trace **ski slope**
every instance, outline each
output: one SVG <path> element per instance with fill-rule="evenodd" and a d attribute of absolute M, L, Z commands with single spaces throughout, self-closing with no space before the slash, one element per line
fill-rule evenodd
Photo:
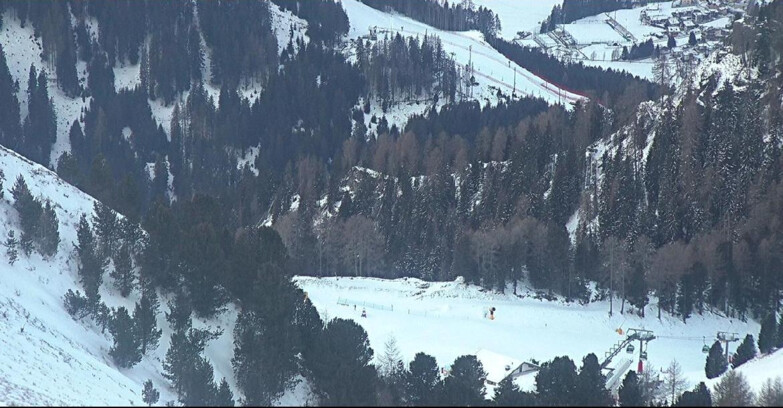
<path fill-rule="evenodd" d="M 753 360 L 746 362 L 735 370 L 742 373 L 757 396 L 758 396 L 764 384 L 768 379 L 778 377 L 783 378 L 783 349 L 780 349 L 770 354 L 757 357 Z M 707 385 L 712 388 L 723 376 L 706 381 Z M 758 337 L 754 335 L 754 338 Z"/>
<path fill-rule="evenodd" d="M 350 21 L 349 40 L 369 35 L 371 27 L 378 27 L 379 35 L 384 36 L 382 30 L 407 36 L 437 35 L 441 40 L 446 53 L 452 55 L 455 60 L 464 66 L 472 62 L 476 79 L 479 84 L 473 91 L 473 97 L 483 104 L 488 103 L 494 106 L 499 100 L 497 94 L 498 90 L 507 95 L 515 94 L 541 98 L 552 104 L 561 103 L 567 106 L 582 99 L 582 96 L 565 91 L 549 83 L 514 63 L 493 48 L 483 39 L 483 35 L 475 31 L 457 32 L 439 30 L 418 21 L 396 14 L 385 13 L 365 5 L 357 0 L 342 0 L 342 5 Z"/>
<path fill-rule="evenodd" d="M 555 5 L 562 5 L 563 0 L 472 0 L 476 7 L 482 6 L 491 10 L 497 15 L 501 23 L 501 29 L 499 36 L 509 41 L 514 39 L 519 31 L 538 32 L 541 26 L 541 22 L 545 20 L 550 14 Z"/>
<path fill-rule="evenodd" d="M 0 248 L 0 334 L 0 405 L 144 405 L 141 397 L 142 383 L 150 378 L 161 394 L 159 404 L 176 401 L 176 394 L 162 374 L 162 362 L 168 349 L 171 330 L 165 318 L 168 298 L 163 295 L 157 322 L 163 333 L 159 346 L 147 354 L 142 361 L 131 369 L 118 369 L 107 352 L 113 343 L 110 332 L 101 333 L 101 329 L 88 320 L 75 322 L 64 309 L 63 296 L 68 289 L 82 291 L 78 278 L 74 246 L 77 226 L 81 213 L 91 217 L 95 200 L 62 180 L 53 172 L 0 145 L 0 168 L 4 172 L 3 197 L 0 201 L 0 238 L 4 243 L 9 230 L 14 230 L 17 240 L 21 233 L 17 212 L 12 206 L 13 200 L 10 191 L 17 177 L 22 174 L 34 196 L 52 200 L 59 222 L 60 243 L 56 254 L 50 259 L 43 259 L 35 250 L 28 258 L 19 250 L 19 258 L 14 265 L 9 265 L 5 247 Z M 208 344 L 204 354 L 213 366 L 216 381 L 226 378 L 237 400 L 241 397 L 236 387 L 231 362 L 233 355 L 233 328 L 238 312 L 234 304 L 229 304 L 226 312 L 210 320 L 193 318 L 193 327 L 223 329 L 223 334 Z M 101 298 L 110 307 L 126 306 L 131 313 L 140 294 L 136 290 L 127 298 L 122 298 L 113 287 L 113 281 L 107 270 L 100 290 Z M 301 405 L 310 397 L 307 382 L 301 382 L 276 403 L 288 405 Z"/>
<path fill-rule="evenodd" d="M 615 301 L 615 314 L 610 318 L 608 300 L 583 305 L 535 299 L 535 292 L 520 286 L 517 297 L 509 287 L 505 294 L 492 293 L 475 286 L 464 284 L 460 278 L 452 282 L 426 282 L 412 278 L 389 280 L 373 278 L 331 277 L 326 278 L 294 277 L 295 281 L 307 294 L 324 319 L 339 317 L 354 320 L 365 328 L 377 359 L 383 352 L 385 343 L 390 336 L 395 337 L 405 364 L 411 361 L 417 352 L 424 352 L 435 357 L 441 367 L 448 367 L 459 355 L 472 354 L 483 349 L 524 361 L 536 360 L 543 362 L 560 355 L 569 355 L 579 367 L 585 355 L 592 352 L 601 360 L 610 347 L 623 338 L 614 330 L 634 328 L 652 330 L 657 338 L 648 344 L 648 363 L 663 369 L 675 358 L 682 366 L 684 374 L 692 386 L 705 379 L 704 366 L 706 357 L 701 350 L 705 341 L 710 345 L 718 330 L 757 335 L 760 325 L 754 321 L 744 322 L 711 314 L 693 316 L 684 325 L 681 319 L 664 314 L 658 321 L 656 304 L 648 305 L 645 319 L 631 313 L 619 314 L 620 300 Z M 636 354 L 630 356 L 624 351 L 613 360 L 615 364 L 637 369 L 639 345 L 635 342 Z M 523 389 L 534 389 L 534 375 L 518 377 L 517 382 Z M 491 306 L 496 307 L 495 320 L 484 318 L 484 312 Z M 360 316 L 364 304 L 368 315 L 365 319 Z M 629 357 L 632 361 L 628 366 L 621 363 Z M 735 351 L 736 343 L 731 345 L 731 352 Z"/>

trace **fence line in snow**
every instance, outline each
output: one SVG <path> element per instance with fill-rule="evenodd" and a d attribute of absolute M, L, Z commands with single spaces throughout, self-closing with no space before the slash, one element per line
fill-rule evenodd
<path fill-rule="evenodd" d="M 387 311 L 395 311 L 394 305 L 386 305 L 364 301 L 360 301 L 344 298 L 338 298 L 337 303 L 338 305 L 347 306 L 359 306 L 366 308 Z M 426 310 L 404 309 L 397 308 L 397 310 L 407 314 L 426 317 L 445 317 L 440 311 L 434 310 L 428 311 Z M 450 315 L 449 318 L 471 320 L 482 320 L 487 318 L 487 316 L 482 317 L 478 316 L 462 315 Z"/>

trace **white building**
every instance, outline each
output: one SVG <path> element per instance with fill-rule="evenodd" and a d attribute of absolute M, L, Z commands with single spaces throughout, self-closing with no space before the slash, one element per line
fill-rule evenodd
<path fill-rule="evenodd" d="M 478 361 L 482 363 L 484 370 L 487 374 L 486 381 L 487 385 L 491 386 L 495 386 L 508 377 L 511 377 L 512 380 L 522 375 L 538 371 L 540 367 L 530 362 L 525 362 L 518 359 L 493 352 L 485 349 L 480 349 L 475 355 Z"/>

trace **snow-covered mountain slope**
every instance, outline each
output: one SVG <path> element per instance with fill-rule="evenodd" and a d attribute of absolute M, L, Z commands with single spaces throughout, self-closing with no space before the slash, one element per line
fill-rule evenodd
<path fill-rule="evenodd" d="M 55 68 L 42 60 L 43 51 L 41 39 L 34 36 L 34 28 L 29 22 L 22 27 L 20 20 L 10 12 L 5 12 L 2 17 L 2 27 L 0 31 L 0 43 L 3 47 L 10 72 L 13 80 L 18 82 L 19 86 L 17 96 L 20 103 L 20 110 L 22 123 L 27 115 L 28 83 L 29 74 L 31 65 L 35 66 L 37 73 L 45 68 L 48 79 L 47 90 L 53 102 L 57 118 L 57 138 L 50 155 L 50 163 L 53 168 L 61 154 L 70 151 L 69 131 L 73 121 L 79 118 L 83 110 L 90 105 L 91 97 L 82 99 L 81 97 L 72 98 L 66 95 L 57 85 Z M 86 84 L 87 78 L 86 62 L 78 61 L 76 66 L 78 78 L 82 84 Z"/>
<path fill-rule="evenodd" d="M 448 367 L 459 355 L 475 353 L 482 348 L 523 361 L 534 359 L 542 362 L 561 355 L 568 355 L 579 365 L 585 355 L 592 352 L 602 361 L 610 347 L 624 338 L 615 331 L 620 328 L 626 331 L 631 328 L 652 330 L 657 338 L 648 343 L 648 362 L 658 368 L 666 367 L 675 358 L 692 386 L 706 379 L 704 371 L 705 357 L 701 350 L 705 342 L 711 343 L 718 331 L 757 334 L 760 326 L 754 321 L 744 322 L 709 313 L 694 316 L 683 323 L 681 319 L 665 314 L 658 321 L 655 300 L 646 308 L 646 319 L 629 312 L 620 315 L 620 299 L 614 302 L 615 314 L 609 318 L 609 300 L 593 302 L 588 305 L 536 298 L 536 292 L 520 286 L 516 296 L 511 288 L 504 294 L 493 293 L 472 285 L 465 285 L 460 278 L 453 282 L 426 282 L 412 278 L 389 280 L 373 278 L 332 277 L 326 278 L 296 277 L 295 281 L 308 295 L 323 318 L 328 319 L 337 317 L 355 320 L 365 328 L 377 359 L 382 353 L 389 336 L 395 337 L 403 359 L 407 364 L 420 351 L 435 357 L 441 367 Z M 613 364 L 630 357 L 633 361 L 628 368 L 637 369 L 639 348 L 635 342 L 635 354 L 629 355 L 624 351 L 614 359 Z M 535 386 L 531 376 L 522 376 L 516 380 L 526 390 Z M 496 307 L 495 320 L 485 319 L 484 314 L 491 307 Z M 360 317 L 363 307 L 367 312 L 367 318 Z M 731 353 L 738 346 L 733 343 Z"/>
<path fill-rule="evenodd" d="M 349 39 L 354 39 L 369 35 L 371 27 L 377 27 L 380 35 L 384 35 L 383 31 L 409 36 L 437 35 L 441 39 L 445 51 L 463 66 L 472 63 L 478 85 L 474 91 L 474 98 L 484 103 L 496 104 L 498 100 L 497 89 L 510 96 L 515 89 L 517 94 L 543 98 L 551 103 L 563 103 L 567 105 L 583 97 L 558 88 L 539 78 L 523 68 L 512 62 L 485 42 L 482 34 L 475 31 L 455 32 L 440 30 L 412 19 L 396 14 L 382 12 L 365 5 L 357 0 L 342 0 L 342 5 L 350 21 Z"/>
<path fill-rule="evenodd" d="M 757 396 L 766 381 L 771 378 L 779 377 L 783 378 L 783 349 L 779 349 L 771 354 L 760 356 L 740 366 L 736 370 L 744 375 L 744 376 Z M 710 387 L 719 382 L 723 376 L 710 380 L 705 383 Z"/>
<path fill-rule="evenodd" d="M 94 199 L 58 178 L 55 173 L 0 146 L 0 168 L 5 173 L 4 197 L 0 202 L 0 236 L 4 242 L 9 230 L 20 234 L 19 220 L 10 191 L 17 176 L 22 174 L 34 196 L 52 200 L 59 222 L 60 243 L 56 254 L 50 259 L 44 259 L 34 251 L 28 258 L 22 254 L 14 265 L 10 265 L 4 246 L 0 252 L 0 333 L 0 405 L 142 405 L 141 395 L 142 383 L 149 378 L 161 392 L 161 404 L 177 399 L 168 382 L 163 378 L 161 365 L 168 347 L 171 330 L 163 314 L 168 310 L 166 297 L 161 298 L 161 308 L 157 323 L 163 334 L 158 348 L 149 353 L 138 365 L 128 370 L 116 368 L 107 352 L 112 345 L 111 335 L 88 321 L 78 322 L 70 318 L 63 305 L 63 295 L 69 289 L 80 290 L 74 248 L 77 224 L 82 213 L 92 217 Z M 233 355 L 233 328 L 237 313 L 233 305 L 229 305 L 228 311 L 212 320 L 206 321 L 194 319 L 194 327 L 223 328 L 223 334 L 207 346 L 205 354 L 214 367 L 217 381 L 225 377 L 238 397 L 230 360 Z M 129 298 L 122 298 L 113 287 L 112 280 L 107 273 L 100 291 L 102 299 L 109 307 L 124 306 L 132 311 L 139 294 L 134 291 Z M 298 401 L 298 394 L 285 396 L 290 400 Z"/>
<path fill-rule="evenodd" d="M 555 5 L 562 5 L 563 0 L 472 0 L 477 7 L 481 6 L 491 10 L 499 17 L 501 24 L 501 29 L 498 35 L 503 38 L 510 41 L 517 37 L 518 32 L 522 31 L 533 32 L 538 32 L 541 26 L 541 22 L 545 20 L 550 14 Z"/>

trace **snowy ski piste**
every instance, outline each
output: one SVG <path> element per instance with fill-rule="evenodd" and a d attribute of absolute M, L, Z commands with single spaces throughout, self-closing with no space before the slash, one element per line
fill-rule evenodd
<path fill-rule="evenodd" d="M 483 35 L 477 31 L 459 32 L 440 30 L 402 15 L 380 11 L 365 5 L 357 0 L 342 0 L 341 3 L 350 21 L 349 39 L 355 39 L 370 34 L 370 28 L 377 27 L 381 38 L 387 30 L 395 36 L 397 32 L 404 37 L 417 36 L 421 39 L 425 35 L 436 35 L 441 39 L 445 52 L 453 57 L 455 61 L 463 66 L 472 63 L 476 80 L 479 85 L 473 90 L 474 99 L 494 105 L 498 103 L 497 90 L 510 96 L 515 90 L 518 96 L 540 97 L 551 104 L 561 103 L 567 107 L 585 97 L 564 90 L 540 78 L 511 61 L 484 41 Z"/>
<path fill-rule="evenodd" d="M 545 362 L 557 356 L 568 355 L 579 367 L 585 354 L 594 353 L 601 362 L 609 348 L 626 337 L 617 333 L 619 327 L 626 333 L 629 328 L 652 330 L 656 338 L 647 344 L 648 360 L 644 362 L 645 368 L 650 363 L 656 370 L 665 369 L 674 358 L 680 363 L 691 388 L 706 378 L 704 367 L 707 356 L 701 351 L 704 344 L 712 345 L 718 331 L 737 332 L 742 339 L 747 333 L 757 336 L 760 326 L 753 320 L 745 322 L 708 312 L 690 317 L 685 324 L 681 318 L 664 313 L 658 320 L 656 299 L 652 296 L 644 319 L 632 313 L 619 314 L 621 299 L 615 298 L 613 316 L 609 316 L 609 300 L 597 301 L 584 305 L 559 299 L 552 301 L 535 298 L 536 292 L 520 285 L 515 296 L 510 286 L 503 295 L 472 285 L 466 285 L 461 277 L 451 282 L 426 282 L 417 278 L 384 279 L 364 277 L 312 277 L 298 276 L 293 279 L 307 294 L 323 319 L 341 318 L 354 320 L 366 330 L 377 360 L 383 353 L 386 341 L 392 336 L 396 339 L 403 361 L 408 364 L 419 351 L 434 356 L 440 367 L 448 367 L 458 356 L 475 353 L 483 349 L 519 360 Z M 633 355 L 621 351 L 610 366 L 619 365 L 625 360 L 632 359 L 629 369 L 636 369 L 639 357 L 638 342 L 634 342 L 636 349 Z M 534 374 L 520 376 L 516 381 L 524 390 L 535 390 Z M 760 371 L 756 377 L 774 377 L 775 370 Z M 495 307 L 494 320 L 484 317 L 490 307 Z M 730 345 L 730 354 L 739 346 L 736 341 Z M 368 313 L 366 318 L 360 317 L 363 309 Z M 783 375 L 783 369 L 778 369 L 778 375 Z"/>

